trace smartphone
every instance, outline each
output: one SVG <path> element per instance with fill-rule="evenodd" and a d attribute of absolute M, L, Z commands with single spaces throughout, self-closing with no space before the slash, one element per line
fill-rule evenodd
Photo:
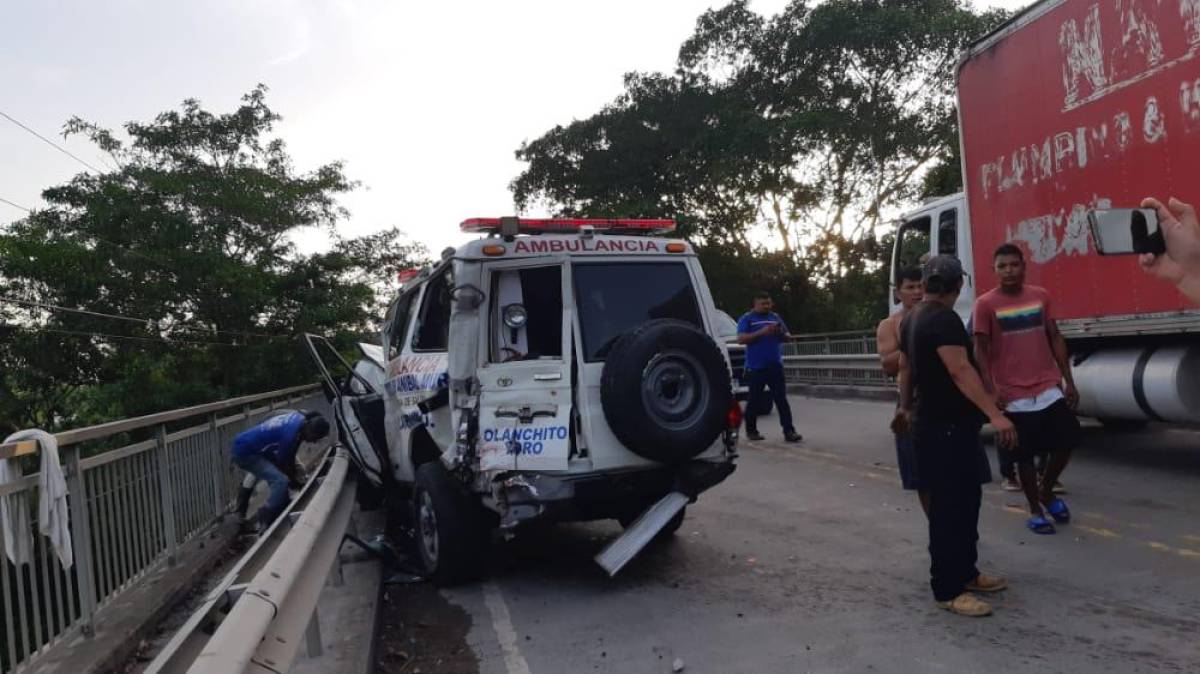
<path fill-rule="evenodd" d="M 1157 212 L 1153 209 L 1138 208 L 1134 209 L 1092 209 L 1087 215 L 1093 240 L 1099 253 L 1103 255 L 1116 255 L 1149 253 L 1159 255 L 1165 253 L 1165 242 L 1158 223 Z"/>

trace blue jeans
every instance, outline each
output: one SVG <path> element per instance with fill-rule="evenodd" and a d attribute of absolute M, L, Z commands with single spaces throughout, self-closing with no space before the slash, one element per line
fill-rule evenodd
<path fill-rule="evenodd" d="M 234 457 L 233 462 L 239 468 L 254 476 L 259 481 L 265 481 L 269 486 L 269 495 L 265 504 L 258 510 L 256 518 L 263 527 L 268 526 L 282 511 L 287 506 L 289 481 L 282 471 L 267 457 L 260 455 Z"/>
<path fill-rule="evenodd" d="M 748 400 L 744 416 L 747 432 L 756 432 L 757 411 L 760 407 L 765 387 L 769 389 L 779 415 L 779 419 L 784 433 L 790 433 L 795 431 L 791 411 L 786 395 L 786 385 L 782 363 L 777 363 L 760 370 L 747 370 L 745 374 L 748 379 Z"/>

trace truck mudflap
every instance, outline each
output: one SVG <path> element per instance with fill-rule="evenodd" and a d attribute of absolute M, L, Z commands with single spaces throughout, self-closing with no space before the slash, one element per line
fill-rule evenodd
<path fill-rule="evenodd" d="M 679 491 L 673 491 L 665 496 L 645 511 L 624 532 L 601 551 L 594 559 L 610 576 L 614 576 L 646 546 L 693 498 Z"/>

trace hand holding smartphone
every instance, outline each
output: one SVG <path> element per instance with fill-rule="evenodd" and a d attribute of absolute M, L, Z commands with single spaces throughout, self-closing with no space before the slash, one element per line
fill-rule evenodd
<path fill-rule="evenodd" d="M 1156 256 L 1166 253 L 1165 242 L 1159 224 L 1157 211 L 1145 207 L 1135 209 L 1094 209 L 1088 212 L 1088 218 L 1093 240 L 1099 253 L 1103 255 L 1151 254 Z"/>

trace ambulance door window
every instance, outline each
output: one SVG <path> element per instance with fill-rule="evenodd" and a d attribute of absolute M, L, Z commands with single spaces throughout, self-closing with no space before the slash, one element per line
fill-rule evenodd
<path fill-rule="evenodd" d="M 522 360 L 561 360 L 563 341 L 562 328 L 563 320 L 562 269 L 559 265 L 519 269 L 510 269 L 497 272 L 492 278 L 491 362 L 506 362 Z"/>
<path fill-rule="evenodd" d="M 411 315 L 411 310 L 414 299 L 418 294 L 414 291 L 406 294 L 398 300 L 394 307 L 394 314 L 389 325 L 389 347 L 388 360 L 400 355 L 406 342 Z"/>
<path fill-rule="evenodd" d="M 603 362 L 610 349 L 622 335 L 649 321 L 660 319 L 672 319 L 684 321 L 699 327 L 703 326 L 699 304 L 687 266 L 679 262 L 649 262 L 645 263 L 582 263 L 573 265 L 574 286 L 584 353 L 587 362 Z"/>
<path fill-rule="evenodd" d="M 430 280 L 424 292 L 412 350 L 419 352 L 446 352 L 448 347 L 449 323 L 451 308 L 451 297 L 448 270 Z"/>

